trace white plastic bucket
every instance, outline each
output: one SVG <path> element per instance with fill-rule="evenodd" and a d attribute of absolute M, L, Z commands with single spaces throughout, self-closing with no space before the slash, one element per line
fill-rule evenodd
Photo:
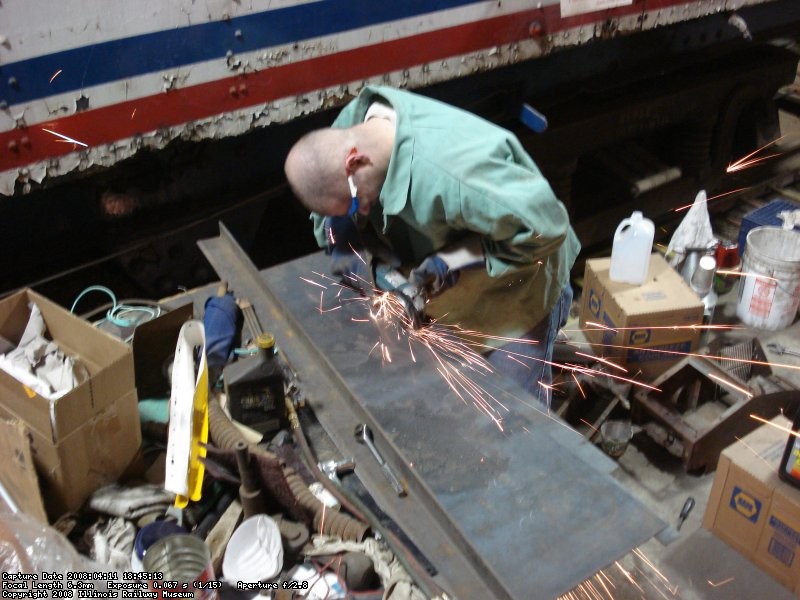
<path fill-rule="evenodd" d="M 737 315 L 741 321 L 749 326 L 768 330 L 777 330 L 785 328 L 793 322 L 800 304 L 800 232 L 774 227 L 757 227 L 748 232 L 743 257 L 737 308 Z"/>

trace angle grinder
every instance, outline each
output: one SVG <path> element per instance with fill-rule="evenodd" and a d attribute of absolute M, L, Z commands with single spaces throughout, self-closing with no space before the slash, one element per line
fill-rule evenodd
<path fill-rule="evenodd" d="M 402 305 L 409 324 L 414 329 L 418 329 L 424 324 L 424 308 L 425 300 L 423 291 L 411 284 L 406 277 L 395 268 L 379 262 L 374 269 L 374 284 L 375 288 L 393 296 Z"/>

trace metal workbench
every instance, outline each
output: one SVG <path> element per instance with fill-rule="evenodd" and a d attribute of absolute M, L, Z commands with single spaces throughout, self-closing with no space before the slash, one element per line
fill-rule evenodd
<path fill-rule="evenodd" d="M 317 253 L 259 272 L 222 226 L 219 238 L 200 241 L 200 247 L 230 290 L 252 302 L 262 324 L 276 335 L 279 350 L 298 377 L 306 400 L 342 456 L 355 456 L 357 474 L 380 508 L 396 522 L 435 569 L 437 582 L 455 598 L 555 598 L 656 534 L 666 525 L 613 479 L 614 462 L 559 420 L 536 407 L 514 384 L 494 375 L 478 382 L 502 402 L 502 428 L 479 409 L 458 397 L 438 372 L 436 361 L 423 351 L 412 352 L 401 334 L 382 335 L 377 324 L 365 319 L 365 305 L 320 288 L 320 274 L 328 273 L 328 257 Z M 409 490 L 404 498 L 394 492 L 367 448 L 357 442 L 352 433 L 359 422 L 370 425 L 378 448 Z M 385 343 L 392 360 L 374 346 L 379 338 Z"/>

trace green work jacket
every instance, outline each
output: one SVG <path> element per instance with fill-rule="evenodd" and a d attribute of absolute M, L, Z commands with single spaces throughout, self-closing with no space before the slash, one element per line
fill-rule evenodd
<path fill-rule="evenodd" d="M 529 331 L 549 312 L 569 278 L 570 270 L 581 247 L 570 225 L 565 206 L 555 197 L 551 187 L 514 134 L 473 114 L 420 95 L 390 87 L 368 86 L 340 112 L 332 127 L 345 128 L 362 122 L 371 103 L 378 101 L 391 105 L 397 113 L 396 135 L 387 176 L 369 219 L 379 234 L 383 235 L 404 264 L 413 268 L 429 254 L 449 246 L 468 235 L 479 234 L 484 251 L 485 265 L 461 271 L 458 284 L 427 303 L 426 313 L 444 322 L 489 335 L 517 337 Z M 312 215 L 319 246 L 325 246 L 321 215 Z"/>

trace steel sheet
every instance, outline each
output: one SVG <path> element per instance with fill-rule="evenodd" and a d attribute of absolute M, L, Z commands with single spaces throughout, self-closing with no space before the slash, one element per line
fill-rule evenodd
<path fill-rule="evenodd" d="M 307 398 L 335 442 L 353 448 L 352 429 L 358 418 L 366 418 L 374 429 L 376 442 L 392 467 L 409 485 L 409 496 L 397 499 L 372 468 L 359 472 L 381 506 L 396 521 L 458 592 L 457 574 L 445 572 L 454 552 L 461 552 L 474 571 L 488 589 L 495 598 L 555 598 L 656 534 L 665 524 L 610 476 L 615 464 L 560 421 L 535 407 L 515 385 L 494 375 L 480 381 L 503 405 L 502 429 L 484 413 L 457 396 L 439 374 L 436 361 L 418 349 L 411 354 L 407 340 L 395 334 L 382 337 L 392 355 L 391 363 L 374 347 L 382 328 L 365 321 L 364 302 L 343 302 L 332 287 L 321 296 L 321 288 L 307 280 L 321 281 L 317 273 L 327 273 L 328 258 L 318 253 L 261 272 L 261 286 L 279 305 L 263 312 L 262 323 L 276 331 L 289 326 L 283 346 L 291 351 L 302 337 L 317 349 L 317 364 L 293 364 L 304 382 L 324 374 L 330 394 Z M 238 289 L 229 269 L 220 275 Z M 347 391 L 346 407 L 337 389 Z M 317 386 L 315 394 L 327 389 Z"/>

